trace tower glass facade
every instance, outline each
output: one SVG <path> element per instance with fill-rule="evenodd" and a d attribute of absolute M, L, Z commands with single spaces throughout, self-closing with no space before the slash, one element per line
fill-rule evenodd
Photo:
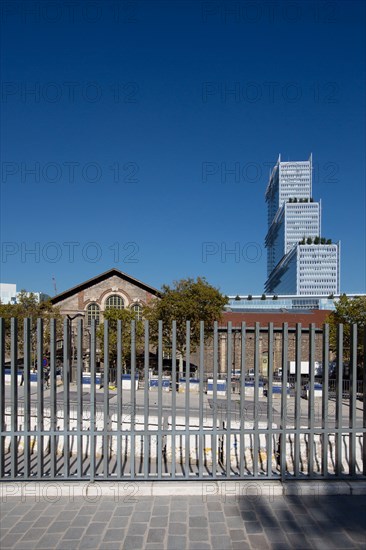
<path fill-rule="evenodd" d="M 308 161 L 290 162 L 282 162 L 280 155 L 272 172 L 265 194 L 268 212 L 268 230 L 265 242 L 267 249 L 267 281 L 265 285 L 265 291 L 270 293 L 285 294 L 323 294 L 339 292 L 339 244 L 326 244 L 321 238 L 321 203 L 312 201 L 312 156 Z"/>

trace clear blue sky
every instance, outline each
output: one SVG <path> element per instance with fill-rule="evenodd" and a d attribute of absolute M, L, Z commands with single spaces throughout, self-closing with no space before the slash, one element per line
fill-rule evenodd
<path fill-rule="evenodd" d="M 201 275 L 228 294 L 262 293 L 266 275 L 266 251 L 263 244 L 268 222 L 264 197 L 270 166 L 281 152 L 283 160 L 303 160 L 312 152 L 315 165 L 313 196 L 323 202 L 323 236 L 341 242 L 341 291 L 365 293 L 365 7 L 363 1 L 311 2 L 138 1 L 134 2 L 29 2 L 2 3 L 1 231 L 2 251 L 0 280 L 31 290 L 53 294 L 53 275 L 59 292 L 115 266 L 155 287 L 183 277 Z M 234 248 L 240 255 L 224 254 Z M 239 173 L 224 172 L 235 167 Z"/>

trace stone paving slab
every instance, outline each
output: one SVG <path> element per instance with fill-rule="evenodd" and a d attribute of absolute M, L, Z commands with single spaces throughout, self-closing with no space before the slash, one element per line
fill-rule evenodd
<path fill-rule="evenodd" d="M 255 491 L 251 494 L 230 494 L 230 486 L 227 492 L 192 494 L 159 495 L 149 496 L 117 493 L 113 496 L 91 494 L 83 496 L 33 493 L 26 493 L 16 496 L 2 495 L 0 505 L 0 550 L 12 549 L 107 550 L 137 550 L 141 549 L 178 550 L 252 550 L 271 549 L 276 550 L 295 549 L 366 549 L 366 494 L 320 494 L 316 491 L 312 493 L 287 495 Z"/>

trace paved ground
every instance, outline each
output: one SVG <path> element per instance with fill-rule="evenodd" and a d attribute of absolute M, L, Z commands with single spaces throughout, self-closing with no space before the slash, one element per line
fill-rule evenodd
<path fill-rule="evenodd" d="M 252 421 L 255 417 L 260 422 L 267 422 L 267 397 L 258 397 L 258 408 L 254 410 L 253 396 L 247 394 L 241 409 L 240 394 L 231 393 L 231 415 L 233 420 L 240 420 L 242 416 L 246 421 Z M 122 390 L 122 417 L 130 416 L 133 409 L 131 391 Z M 162 392 L 162 412 L 164 419 L 171 415 L 172 407 L 172 392 Z M 199 394 L 192 392 L 189 396 L 189 413 L 192 418 L 199 416 Z M 135 395 L 135 413 L 142 416 L 145 410 L 144 395 L 144 389 L 139 389 Z M 148 395 L 149 401 L 149 415 L 158 415 L 158 391 L 150 391 Z M 204 419 L 212 418 L 213 410 L 212 398 L 204 394 L 202 399 Z M 317 398 L 314 403 L 314 426 L 322 426 L 322 400 Z M 185 393 L 176 393 L 176 416 L 185 416 Z M 328 408 L 328 424 L 330 428 L 335 425 L 336 404 L 335 399 L 329 397 Z M 287 411 L 286 416 L 289 426 L 294 425 L 294 416 L 295 408 L 293 394 L 287 401 Z M 302 426 L 308 423 L 308 412 L 309 402 L 305 399 L 300 399 L 300 417 Z M 96 415 L 103 413 L 104 389 L 96 389 Z M 227 398 L 217 398 L 217 410 L 218 418 L 226 418 Z M 280 398 L 274 398 L 272 403 L 273 407 L 273 422 L 280 424 L 280 412 L 281 402 Z M 342 399 L 342 422 L 343 426 L 349 425 L 349 399 Z M 70 409 L 76 414 L 77 393 L 75 384 L 70 384 Z M 357 426 L 362 426 L 363 412 L 362 402 L 357 400 L 355 409 Z M 84 413 L 90 409 L 90 386 L 83 387 Z M 117 407 L 117 398 L 116 391 L 109 390 L 109 405 L 111 413 L 115 412 Z M 59 386 L 57 390 L 57 408 L 60 414 L 63 410 L 63 387 Z M 37 407 L 37 386 L 31 386 L 31 397 L 32 407 Z M 46 389 L 44 393 L 44 408 L 50 408 L 50 390 Z M 7 402 L 11 403 L 11 385 L 5 385 L 5 398 Z M 24 386 L 18 386 L 18 399 L 21 404 L 24 400 Z"/>
<path fill-rule="evenodd" d="M 260 496 L 201 495 L 191 496 L 134 496 L 133 489 L 128 496 L 90 496 L 86 498 L 71 495 L 65 496 L 33 494 L 12 497 L 1 494 L 1 549 L 72 549 L 153 550 L 256 549 L 327 549 L 345 548 L 366 549 L 366 495 L 352 495 Z"/>

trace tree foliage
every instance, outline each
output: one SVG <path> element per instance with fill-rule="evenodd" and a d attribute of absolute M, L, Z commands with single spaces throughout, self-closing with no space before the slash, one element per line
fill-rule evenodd
<path fill-rule="evenodd" d="M 198 277 L 196 281 L 190 278 L 175 281 L 172 287 L 165 284 L 162 288 L 161 298 L 154 299 L 144 310 L 144 316 L 150 323 L 151 340 L 156 344 L 158 340 L 158 321 L 162 320 L 163 332 L 163 346 L 165 350 L 171 349 L 172 329 L 173 320 L 177 323 L 176 333 L 177 351 L 184 354 L 186 347 L 186 322 L 190 320 L 190 340 L 191 352 L 196 349 L 200 341 L 200 321 L 205 321 L 205 340 L 212 334 L 214 321 L 219 319 L 227 302 L 228 298 L 221 294 L 219 290 L 209 284 L 204 278 Z"/>
<path fill-rule="evenodd" d="M 103 313 L 104 319 L 108 321 L 109 343 L 109 360 L 111 366 L 116 365 L 117 359 L 118 320 L 121 320 L 122 348 L 122 361 L 124 368 L 129 368 L 131 363 L 131 331 L 132 321 L 135 321 L 135 330 L 134 335 L 136 351 L 136 355 L 141 354 L 144 349 L 144 331 L 143 322 L 137 320 L 137 315 L 134 311 L 127 309 L 118 309 L 112 308 L 107 310 Z M 101 351 L 101 356 L 102 362 L 104 357 L 104 322 L 97 328 L 97 337 L 99 341 L 99 347 Z"/>
<path fill-rule="evenodd" d="M 366 323 L 366 296 L 361 296 L 353 298 L 348 298 L 344 293 L 335 305 L 335 311 L 328 316 L 327 321 L 330 326 L 330 345 L 332 350 L 336 352 L 337 344 L 337 330 L 339 324 L 343 324 L 344 340 L 344 358 L 350 360 L 351 344 L 350 340 L 351 336 L 351 324 L 357 324 L 357 331 L 358 335 L 357 342 L 357 350 L 358 362 L 362 364 L 365 351 L 363 348 L 363 341 Z"/>
<path fill-rule="evenodd" d="M 50 333 L 50 319 L 56 319 L 56 337 L 62 338 L 62 316 L 60 315 L 59 308 L 53 306 L 51 301 L 38 302 L 36 295 L 22 290 L 18 295 L 16 304 L 0 304 L 0 317 L 5 319 L 6 338 L 5 340 L 6 354 L 10 354 L 10 328 L 11 318 L 16 318 L 18 321 L 18 355 L 22 356 L 24 346 L 23 323 L 24 319 L 30 318 L 31 322 L 31 340 L 32 356 L 35 352 L 37 336 L 37 318 L 43 319 L 44 337 L 44 352 L 47 353 L 49 349 Z"/>

